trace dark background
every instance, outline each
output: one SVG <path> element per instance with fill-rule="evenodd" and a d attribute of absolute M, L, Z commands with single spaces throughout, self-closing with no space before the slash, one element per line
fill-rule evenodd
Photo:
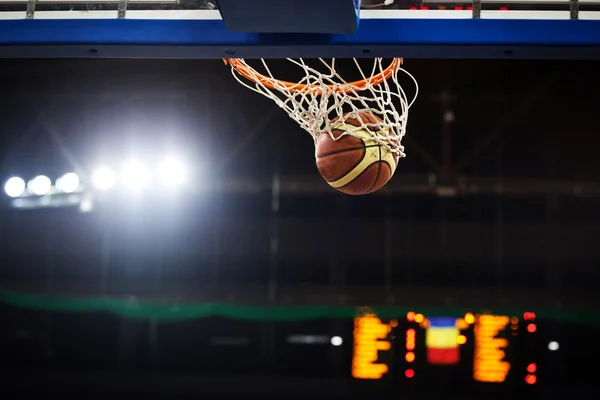
<path fill-rule="evenodd" d="M 407 60 L 405 66 L 419 81 L 420 95 L 411 111 L 406 142 L 407 159 L 402 159 L 387 191 L 370 196 L 350 197 L 337 193 L 320 180 L 315 165 L 311 138 L 268 100 L 239 86 L 221 61 L 115 60 L 4 60 L 0 63 L 2 176 L 47 174 L 53 177 L 74 169 L 84 178 L 102 159 L 119 160 L 134 151 L 155 154 L 168 147 L 184 150 L 197 170 L 195 191 L 167 201 L 111 199 L 87 215 L 73 209 L 16 211 L 5 201 L 0 220 L 0 277 L 3 289 L 57 295 L 120 297 L 128 296 L 165 301 L 211 301 L 244 304 L 456 306 L 490 309 L 509 306 L 518 309 L 592 311 L 597 309 L 600 216 L 597 117 L 598 63 L 563 61 L 503 61 Z M 2 306 L 3 368 L 60 374 L 49 381 L 57 382 L 75 372 L 111 373 L 116 380 L 140 370 L 160 374 L 220 374 L 224 377 L 261 375 L 251 382 L 265 390 L 279 386 L 309 388 L 310 383 L 284 383 L 268 377 L 313 377 L 313 385 L 330 390 L 348 390 L 351 321 L 318 320 L 301 323 L 244 322 L 207 319 L 152 327 L 152 322 L 125 320 L 109 314 L 47 313 Z M 514 344 L 516 348 L 533 348 L 545 371 L 540 373 L 540 387 L 554 383 L 591 385 L 597 381 L 584 362 L 591 362 L 596 351 L 596 327 L 548 318 L 541 322 L 535 345 Z M 465 361 L 456 376 L 424 365 L 412 384 L 418 390 L 434 386 L 451 392 L 469 379 L 471 364 Z M 346 343 L 338 349 L 327 345 L 301 349 L 284 343 L 288 334 L 337 334 L 345 331 Z M 212 336 L 247 337 L 249 345 L 228 347 L 210 345 Z M 515 372 L 506 387 L 522 393 L 523 374 Z M 162 387 L 198 388 L 199 375 L 182 383 Z M 561 351 L 549 354 L 546 343 L 560 337 Z M 440 188 L 459 188 L 457 197 L 440 197 Z M 413 390 L 393 378 L 392 390 L 399 392 Z M 444 126 L 443 114 L 450 109 L 456 120 Z M 227 182 L 236 190 L 207 190 Z M 139 377 L 148 389 L 158 380 Z M 272 180 L 281 182 L 281 193 L 273 191 Z M 259 188 L 253 191 L 239 189 L 252 184 Z M 517 353 L 514 362 L 525 365 Z M 442 103 L 444 93 L 453 99 Z M 232 386 L 221 382 L 212 388 Z"/>

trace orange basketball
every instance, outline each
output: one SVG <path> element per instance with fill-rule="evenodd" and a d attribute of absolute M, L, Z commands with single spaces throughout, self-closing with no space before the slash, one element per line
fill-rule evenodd
<path fill-rule="evenodd" d="M 346 194 L 359 195 L 375 192 L 384 186 L 394 174 L 399 157 L 397 153 L 393 153 L 385 144 L 380 144 L 372 138 L 372 134 L 365 129 L 352 133 L 360 137 L 346 135 L 342 136 L 347 128 L 342 123 L 338 124 L 332 123 L 332 131 L 335 141 L 326 131 L 316 137 L 316 165 L 323 178 L 334 188 Z M 376 130 L 381 122 L 379 118 L 367 112 L 358 112 L 346 119 L 346 124 L 358 127 L 365 125 L 372 130 Z M 399 143 L 393 143 L 395 147 Z M 373 124 L 372 128 L 369 124 Z"/>

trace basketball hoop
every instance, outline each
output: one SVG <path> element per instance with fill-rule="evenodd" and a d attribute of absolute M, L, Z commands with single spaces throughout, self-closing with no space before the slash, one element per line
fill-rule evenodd
<path fill-rule="evenodd" d="M 374 59 L 370 73 L 365 73 L 357 58 L 352 60 L 361 79 L 348 82 L 336 69 L 336 58 L 329 62 L 324 59 L 318 59 L 321 70 L 309 65 L 302 59 L 286 59 L 293 65 L 302 69 L 304 76 L 296 83 L 275 78 L 265 59 L 260 60 L 265 73 L 258 72 L 243 59 L 224 59 L 225 64 L 231 66 L 233 76 L 242 85 L 272 100 L 314 138 L 326 132 L 336 141 L 346 134 L 364 139 L 365 132 L 379 144 L 388 148 L 400 157 L 405 156 L 401 140 L 405 134 L 409 109 L 417 96 L 418 86 L 415 78 L 402 68 L 403 59 L 394 58 L 386 68 L 381 57 Z M 398 80 L 401 71 L 415 84 L 415 93 L 410 102 Z M 346 124 L 346 120 L 359 118 L 360 124 Z M 343 135 L 335 134 L 331 131 L 337 129 L 343 125 Z M 368 118 L 369 114 L 376 118 Z"/>

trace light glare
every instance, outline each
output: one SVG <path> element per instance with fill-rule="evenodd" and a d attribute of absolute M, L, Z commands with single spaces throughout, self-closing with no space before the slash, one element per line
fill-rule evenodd
<path fill-rule="evenodd" d="M 68 173 L 63 176 L 57 180 L 57 186 L 59 190 L 65 193 L 71 193 L 75 192 L 78 188 L 80 184 L 80 180 L 77 174 L 73 173 Z"/>
<path fill-rule="evenodd" d="M 25 181 L 18 177 L 11 177 L 5 184 L 4 188 L 5 192 L 8 196 L 13 198 L 21 196 L 25 192 L 26 186 Z"/>
<path fill-rule="evenodd" d="M 184 183 L 186 179 L 186 171 L 183 163 L 175 159 L 170 159 L 166 160 L 160 164 L 160 175 L 162 183 L 169 186 L 176 186 L 180 185 Z"/>
<path fill-rule="evenodd" d="M 122 174 L 122 180 L 124 185 L 130 189 L 135 190 L 141 189 L 147 185 L 148 179 L 147 172 L 143 165 L 137 162 L 130 162 L 123 167 Z"/>
<path fill-rule="evenodd" d="M 548 349 L 551 351 L 557 351 L 559 348 L 559 343 L 555 341 L 551 341 L 548 345 Z"/>
<path fill-rule="evenodd" d="M 96 188 L 100 190 L 107 190 L 113 187 L 115 180 L 114 172 L 110 169 L 105 167 L 100 167 L 94 172 L 92 180 Z"/>
<path fill-rule="evenodd" d="M 48 177 L 43 175 L 39 175 L 30 181 L 28 185 L 29 190 L 34 194 L 40 196 L 48 194 L 50 190 L 52 185 L 51 181 Z"/>

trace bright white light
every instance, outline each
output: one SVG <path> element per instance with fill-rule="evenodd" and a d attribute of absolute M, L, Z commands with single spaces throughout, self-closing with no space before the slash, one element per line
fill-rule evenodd
<path fill-rule="evenodd" d="M 134 190 L 138 190 L 144 187 L 148 184 L 148 176 L 147 171 L 143 165 L 137 162 L 130 162 L 124 166 L 121 177 L 124 185 L 130 189 Z"/>
<path fill-rule="evenodd" d="M 5 184 L 4 188 L 5 192 L 8 196 L 13 198 L 21 196 L 24 192 L 26 188 L 26 185 L 24 180 L 18 177 L 11 177 Z"/>
<path fill-rule="evenodd" d="M 170 186 L 176 186 L 180 185 L 184 183 L 186 179 L 186 171 L 183 163 L 175 159 L 168 159 L 160 164 L 160 177 L 163 184 Z"/>
<path fill-rule="evenodd" d="M 48 177 L 43 175 L 40 175 L 28 182 L 28 188 L 30 192 L 36 195 L 41 196 L 47 194 L 50 190 L 52 185 L 51 181 Z"/>
<path fill-rule="evenodd" d="M 68 173 L 63 176 L 57 180 L 56 186 L 57 186 L 59 190 L 65 193 L 71 193 L 75 192 L 78 188 L 80 184 L 80 180 L 77 174 L 73 173 Z"/>
<path fill-rule="evenodd" d="M 551 351 L 557 351 L 559 348 L 559 343 L 555 341 L 551 341 L 548 345 L 548 349 Z"/>
<path fill-rule="evenodd" d="M 115 178 L 114 172 L 110 169 L 105 167 L 101 167 L 94 172 L 92 179 L 93 183 L 97 189 L 102 190 L 108 190 L 114 186 Z"/>
<path fill-rule="evenodd" d="M 80 203 L 79 208 L 80 212 L 85 213 L 92 211 L 94 207 L 94 203 L 91 197 L 87 196 L 89 197 L 84 197 Z"/>
<path fill-rule="evenodd" d="M 342 338 L 338 336 L 335 336 L 331 338 L 331 344 L 334 346 L 341 346 L 343 344 L 343 340 Z"/>

